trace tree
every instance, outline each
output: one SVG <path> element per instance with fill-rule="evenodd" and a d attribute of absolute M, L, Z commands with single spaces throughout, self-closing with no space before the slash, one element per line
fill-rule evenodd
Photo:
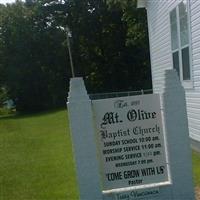
<path fill-rule="evenodd" d="M 62 44 L 64 34 L 52 27 L 48 26 L 48 24 L 41 24 L 41 16 L 36 6 L 31 7 L 27 7 L 21 2 L 17 2 L 4 8 L 5 12 L 1 12 L 1 49 L 3 53 L 1 63 L 4 67 L 5 75 L 4 83 L 8 89 L 9 96 L 16 101 L 17 109 L 21 111 L 35 111 L 50 107 L 59 105 L 61 101 L 59 97 L 64 95 L 65 85 L 65 74 L 66 52 Z M 62 103 L 64 106 L 64 98 Z"/>
<path fill-rule="evenodd" d="M 21 111 L 26 111 L 39 110 L 64 105 L 69 81 L 71 76 L 66 37 L 65 27 L 68 26 L 72 32 L 72 36 L 71 44 L 76 76 L 83 76 L 89 92 L 102 92 L 132 90 L 151 88 L 148 39 L 146 20 L 144 12 L 138 11 L 134 0 L 126 0 L 122 1 L 116 0 L 67 0 L 63 1 L 53 0 L 28 0 L 25 2 L 17 2 L 13 4 L 0 7 L 0 87 L 8 88 L 8 96 L 16 101 L 17 109 Z"/>
<path fill-rule="evenodd" d="M 1 108 L 6 100 L 8 100 L 8 97 L 6 88 L 2 88 L 4 87 L 0 88 L 0 108 Z"/>

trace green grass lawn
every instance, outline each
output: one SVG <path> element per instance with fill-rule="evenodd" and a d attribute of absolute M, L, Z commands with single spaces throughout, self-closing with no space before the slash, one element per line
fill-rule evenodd
<path fill-rule="evenodd" d="M 199 186 L 200 188 L 200 153 L 195 152 L 194 151 L 192 155 L 193 171 L 193 178 L 195 186 Z"/>
<path fill-rule="evenodd" d="M 66 110 L 62 110 L 34 115 L 20 116 L 4 118 L 0 118 L 0 189 L 0 200 L 74 200 L 78 199 L 78 194 L 73 161 L 72 157 L 71 142 L 69 131 L 67 115 Z M 200 154 L 193 152 L 193 167 L 195 184 L 200 186 Z"/>
<path fill-rule="evenodd" d="M 71 144 L 66 110 L 62 111 L 52 112 L 43 114 L 20 117 L 11 117 L 4 119 L 0 119 L 0 177 L 0 200 L 73 200 L 78 199 L 75 177 L 74 164 L 72 158 Z"/>

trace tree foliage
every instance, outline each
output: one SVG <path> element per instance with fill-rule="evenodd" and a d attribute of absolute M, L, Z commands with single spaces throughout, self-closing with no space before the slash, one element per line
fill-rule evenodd
<path fill-rule="evenodd" d="M 71 74 L 67 49 L 66 34 L 65 27 L 69 27 L 73 36 L 71 40 L 72 52 L 76 75 L 84 77 L 89 92 L 101 92 L 131 90 L 151 88 L 148 40 L 145 12 L 136 10 L 136 2 L 133 0 L 68 0 L 63 1 L 51 0 L 28 0 L 24 3 L 19 1 L 13 4 L 0 5 L 0 87 L 4 87 L 8 89 L 8 95 L 15 100 L 18 110 L 25 111 L 37 110 L 55 106 L 64 105 L 66 97 L 69 80 Z"/>
<path fill-rule="evenodd" d="M 11 98 L 14 99 L 19 110 L 38 110 L 49 106 L 53 106 L 58 104 L 63 100 L 59 100 L 64 96 L 65 81 L 64 81 L 67 75 L 66 70 L 66 51 L 62 43 L 65 37 L 64 34 L 53 27 L 46 25 L 41 17 L 40 12 L 34 7 L 30 8 L 25 6 L 24 3 L 18 2 L 3 8 L 5 12 L 1 12 L 1 49 L 3 53 L 1 61 L 4 73 L 4 79 L 3 83 L 8 89 Z"/>

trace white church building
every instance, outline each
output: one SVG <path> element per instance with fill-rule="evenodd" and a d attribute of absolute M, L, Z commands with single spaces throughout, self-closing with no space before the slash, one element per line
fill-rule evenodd
<path fill-rule="evenodd" d="M 196 141 L 200 141 L 200 0 L 138 0 L 137 3 L 138 8 L 146 8 L 147 13 L 149 36 L 150 50 L 151 64 L 153 88 L 154 93 L 158 93 L 163 83 L 164 77 L 164 71 L 172 68 L 176 69 L 183 87 L 185 88 L 189 126 L 190 137 Z"/>

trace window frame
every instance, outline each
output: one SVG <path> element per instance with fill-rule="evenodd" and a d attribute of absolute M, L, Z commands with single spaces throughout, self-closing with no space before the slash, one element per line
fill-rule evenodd
<path fill-rule="evenodd" d="M 181 0 L 183 1 L 179 1 L 174 8 L 169 11 L 169 25 L 170 31 L 171 55 L 171 62 L 174 70 L 173 58 L 173 54 L 176 52 L 178 52 L 179 64 L 179 77 L 181 81 L 184 88 L 187 89 L 191 89 L 195 86 L 193 85 L 193 81 L 192 58 L 192 50 L 191 43 L 192 45 L 191 34 L 191 21 L 189 0 Z M 179 7 L 180 3 L 184 2 L 184 1 L 186 2 L 187 10 L 187 16 L 188 34 L 188 44 L 181 46 L 181 39 L 180 24 L 180 20 Z M 183 69 L 182 54 L 182 50 L 188 47 L 189 49 L 189 64 L 190 80 L 183 80 Z M 178 48 L 177 48 L 173 50 L 172 47 L 172 33 L 171 24 L 172 26 L 171 19 L 171 13 L 175 10 L 176 12 L 176 20 L 178 44 Z"/>

